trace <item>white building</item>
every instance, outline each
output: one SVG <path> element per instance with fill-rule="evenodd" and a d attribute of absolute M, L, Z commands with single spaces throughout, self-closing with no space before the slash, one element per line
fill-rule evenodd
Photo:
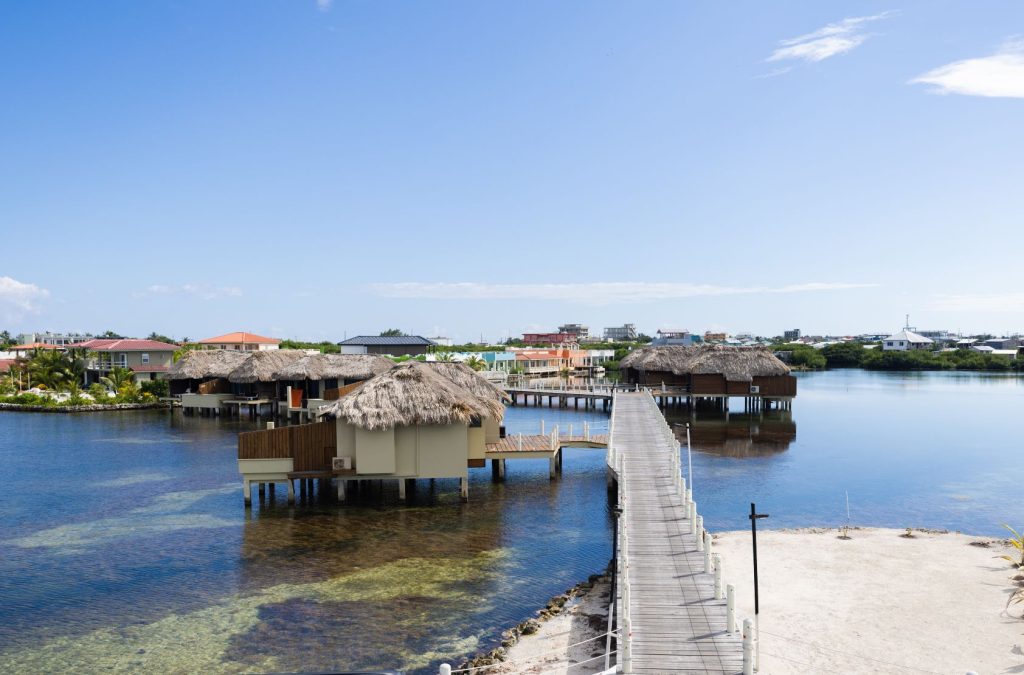
<path fill-rule="evenodd" d="M 904 351 L 922 349 L 928 349 L 933 345 L 933 340 L 915 333 L 906 328 L 901 331 L 884 339 L 882 343 L 884 351 Z"/>

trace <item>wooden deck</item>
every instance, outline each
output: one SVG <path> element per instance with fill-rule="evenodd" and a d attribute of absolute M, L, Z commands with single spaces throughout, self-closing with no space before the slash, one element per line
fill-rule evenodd
<path fill-rule="evenodd" d="M 552 447 L 552 435 L 516 435 L 508 436 L 495 443 L 487 443 L 486 448 L 486 458 L 491 459 L 509 459 L 539 457 L 549 457 L 557 452 L 560 448 L 569 446 L 582 447 L 603 448 L 607 446 L 607 435 L 601 434 L 594 434 L 586 438 L 580 435 L 568 436 L 560 436 L 556 444 Z"/>
<path fill-rule="evenodd" d="M 630 673 L 741 673 L 743 669 L 743 645 L 739 633 L 727 633 L 726 600 L 715 600 L 713 573 L 705 573 L 704 553 L 699 552 L 694 523 L 687 518 L 687 507 L 675 479 L 677 468 L 671 453 L 679 453 L 679 445 L 665 433 L 666 422 L 648 392 L 616 394 L 612 415 L 612 450 L 609 455 L 617 466 L 622 500 L 623 536 L 628 553 L 627 579 L 617 583 L 620 591 L 628 581 L 630 635 L 629 639 Z M 626 628 L 623 616 L 617 616 L 617 629 Z"/>

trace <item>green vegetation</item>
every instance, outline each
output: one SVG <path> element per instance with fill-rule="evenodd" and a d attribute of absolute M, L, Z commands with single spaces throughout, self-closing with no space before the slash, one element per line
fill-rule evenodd
<path fill-rule="evenodd" d="M 834 368 L 861 368 L 869 370 L 903 371 L 962 370 L 1006 372 L 1024 372 L 1024 358 L 1015 359 L 964 349 L 942 352 L 935 352 L 924 350 L 896 351 L 884 351 L 879 345 L 872 349 L 866 349 L 863 343 L 850 341 L 827 346 L 819 350 L 808 345 L 776 344 L 771 347 L 776 352 L 790 352 L 788 363 L 796 370 Z"/>
<path fill-rule="evenodd" d="M 172 344 L 176 344 L 176 341 L 172 338 L 166 336 L 155 332 L 151 332 L 146 339 L 160 342 Z"/>
<path fill-rule="evenodd" d="M 9 331 L 5 330 L 0 333 L 0 351 L 14 345 L 14 341 Z"/>
<path fill-rule="evenodd" d="M 86 371 L 86 354 L 84 350 L 72 348 L 65 351 L 42 349 L 36 349 L 26 357 L 19 358 L 8 374 L 0 375 L 0 402 L 30 406 L 58 407 L 116 403 L 153 403 L 169 392 L 169 383 L 164 380 L 147 381 L 140 386 L 134 382 L 134 373 L 128 368 L 116 368 L 84 392 L 81 387 Z M 30 393 L 22 390 L 33 388 L 60 395 Z"/>
<path fill-rule="evenodd" d="M 340 353 L 340 347 L 335 343 L 327 341 L 315 342 L 307 342 L 288 339 L 282 341 L 279 346 L 280 349 L 316 349 L 325 354 L 329 354 Z"/>
<path fill-rule="evenodd" d="M 382 331 L 378 336 L 385 337 L 402 337 L 407 335 L 401 330 L 393 328 Z"/>

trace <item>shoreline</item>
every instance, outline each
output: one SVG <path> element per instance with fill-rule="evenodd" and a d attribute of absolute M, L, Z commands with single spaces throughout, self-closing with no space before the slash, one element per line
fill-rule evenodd
<path fill-rule="evenodd" d="M 92 404 L 76 406 L 55 405 L 55 406 L 17 404 L 0 402 L 0 411 L 21 412 L 66 413 L 95 412 L 160 409 L 168 409 L 169 405 L 163 402 L 145 403 L 99 404 Z"/>
<path fill-rule="evenodd" d="M 607 568 L 603 573 L 590 575 L 588 579 L 575 585 L 563 593 L 552 597 L 543 608 L 536 611 L 533 616 L 502 632 L 500 646 L 477 654 L 460 662 L 456 669 L 477 668 L 482 675 L 524 673 L 529 674 L 559 672 L 597 672 L 604 662 L 590 660 L 597 654 L 604 655 L 605 640 L 596 638 L 605 636 L 608 605 L 610 597 L 610 574 Z M 572 669 L 573 664 L 588 662 L 587 667 Z"/>

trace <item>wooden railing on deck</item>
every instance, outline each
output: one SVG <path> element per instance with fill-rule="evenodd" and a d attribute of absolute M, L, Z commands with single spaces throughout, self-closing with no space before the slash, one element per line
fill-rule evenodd
<path fill-rule="evenodd" d="M 360 381 L 339 388 L 327 389 L 324 394 L 324 400 L 337 400 L 340 398 L 353 391 L 364 383 Z"/>
<path fill-rule="evenodd" d="M 260 431 L 239 433 L 238 452 L 238 459 L 294 459 L 294 471 L 319 471 L 331 469 L 332 459 L 336 453 L 336 427 L 333 420 L 311 424 L 290 426 Z"/>

